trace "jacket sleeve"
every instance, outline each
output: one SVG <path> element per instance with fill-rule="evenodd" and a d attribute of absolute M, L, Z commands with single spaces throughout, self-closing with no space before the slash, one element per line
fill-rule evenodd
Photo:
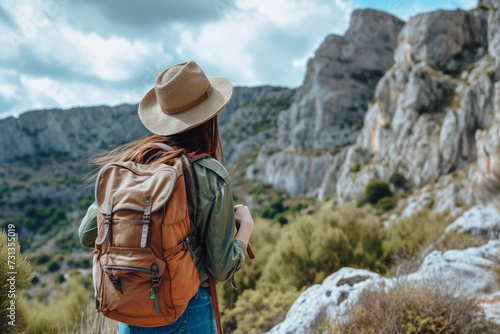
<path fill-rule="evenodd" d="M 234 275 L 241 267 L 245 259 L 245 254 L 246 250 L 245 245 L 241 240 L 235 240 L 234 236 L 236 228 L 235 225 L 234 208 L 231 189 L 229 183 L 225 182 L 217 191 L 209 217 L 207 229 L 206 248 L 207 251 L 206 264 L 207 271 L 213 276 L 216 281 L 222 282 L 231 278 L 231 283 L 234 289 L 238 289 L 234 283 Z"/>
<path fill-rule="evenodd" d="M 94 247 L 95 241 L 97 237 L 97 206 L 95 201 L 88 209 L 86 214 L 83 219 L 78 230 L 79 239 L 81 244 L 85 247 Z"/>

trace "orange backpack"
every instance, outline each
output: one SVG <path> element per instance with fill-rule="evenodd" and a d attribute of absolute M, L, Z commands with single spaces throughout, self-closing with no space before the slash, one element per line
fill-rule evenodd
<path fill-rule="evenodd" d="M 98 211 L 97 222 L 98 234 L 95 245 L 93 268 L 93 276 L 95 291 L 96 310 L 109 318 L 132 325 L 150 327 L 162 326 L 174 323 L 184 312 L 190 299 L 196 294 L 200 285 L 195 256 L 192 250 L 191 230 L 182 165 L 180 159 L 172 166 L 161 164 L 144 165 L 129 161 L 123 162 L 111 163 L 102 168 L 97 177 L 95 195 Z"/>

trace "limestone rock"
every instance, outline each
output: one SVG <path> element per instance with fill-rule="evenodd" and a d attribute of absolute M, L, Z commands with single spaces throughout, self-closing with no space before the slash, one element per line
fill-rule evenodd
<path fill-rule="evenodd" d="M 498 255 L 500 251 L 500 241 L 492 240 L 485 245 L 477 248 L 470 248 L 463 250 L 451 250 L 444 252 L 434 251 L 427 256 L 417 271 L 408 275 L 395 278 L 384 278 L 374 273 L 361 269 L 343 268 L 326 278 L 323 283 L 311 286 L 302 293 L 289 310 L 284 321 L 271 329 L 267 334 L 304 333 L 315 331 L 326 319 L 335 319 L 336 316 L 348 313 L 350 305 L 356 305 L 360 293 L 363 289 L 381 284 L 389 288 L 393 286 L 407 282 L 435 282 L 438 277 L 441 282 L 454 282 L 447 287 L 452 288 L 455 293 L 470 293 L 486 301 L 493 298 L 487 291 L 498 291 L 498 284 L 496 275 L 492 269 L 498 265 Z M 486 313 L 492 318 L 496 315 L 495 309 Z"/>
<path fill-rule="evenodd" d="M 278 133 L 276 142 L 264 144 L 267 148 L 262 149 L 256 164 L 252 169 L 257 170 L 255 180 L 265 174 L 265 181 L 292 194 L 299 192 L 312 192 L 322 184 L 329 188 L 328 183 L 312 171 L 326 171 L 331 163 L 337 161 L 329 156 L 330 152 L 355 141 L 360 128 L 366 108 L 372 96 L 375 85 L 391 62 L 396 43 L 397 34 L 403 25 L 402 21 L 386 13 L 367 9 L 353 11 L 350 27 L 344 36 L 329 35 L 316 52 L 314 58 L 309 60 L 303 85 L 299 88 L 295 102 L 286 110 L 281 112 L 278 117 Z M 298 187 L 293 179 L 298 176 L 314 178 L 304 180 L 305 187 Z M 314 154 L 309 154 L 310 162 L 305 162 L 302 151 L 315 150 Z M 296 169 L 306 165 L 315 167 L 298 173 Z M 292 156 L 283 152 L 296 152 L 297 162 L 292 161 Z M 321 150 L 327 148 L 328 153 L 326 157 L 319 157 Z M 278 166 L 283 166 L 282 170 L 274 171 Z M 332 178 L 331 171 L 327 177 Z"/>

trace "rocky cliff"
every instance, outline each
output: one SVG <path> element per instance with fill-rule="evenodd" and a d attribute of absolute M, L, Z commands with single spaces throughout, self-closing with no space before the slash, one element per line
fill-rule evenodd
<path fill-rule="evenodd" d="M 370 101 L 376 84 L 391 63 L 396 46 L 398 33 L 403 25 L 402 21 L 384 12 L 366 9 L 354 11 L 351 17 L 350 26 L 344 36 L 332 35 L 328 36 L 308 62 L 306 76 L 303 84 L 298 90 L 296 99 L 287 110 L 282 111 L 278 117 L 278 133 L 276 138 L 267 142 L 259 154 L 256 162 L 247 173 L 248 178 L 264 181 L 284 190 L 293 195 L 309 192 L 321 185 L 322 177 L 331 166 L 337 166 L 344 155 L 337 155 L 338 149 L 354 142 L 363 124 L 363 117 Z"/>
<path fill-rule="evenodd" d="M 349 319 L 352 308 L 358 306 L 361 290 L 378 284 L 386 288 L 397 287 L 408 283 L 440 280 L 457 283 L 446 287 L 457 294 L 475 295 L 488 316 L 498 322 L 500 313 L 498 278 L 494 270 L 498 266 L 500 219 L 498 208 L 498 195 L 500 187 L 500 108 L 499 53 L 500 1 L 480 1 L 477 8 L 472 10 L 438 11 L 413 16 L 405 25 L 399 34 L 393 64 L 376 85 L 374 96 L 365 114 L 363 126 L 354 144 L 341 150 L 337 162 L 330 166 L 317 193 L 322 197 L 328 194 L 335 194 L 339 203 L 363 197 L 366 184 L 372 179 L 388 180 L 394 172 L 404 175 L 409 187 L 418 189 L 400 203 L 402 217 L 432 206 L 438 211 L 449 211 L 454 215 L 461 212 L 466 203 L 469 207 L 424 254 L 417 271 L 392 278 L 385 278 L 366 270 L 344 268 L 326 278 L 322 284 L 314 285 L 301 294 L 283 321 L 268 333 L 303 333 L 311 331 L 321 332 L 320 325 L 336 319 Z M 471 240 L 481 239 L 480 246 L 459 250 L 453 249 L 437 250 L 445 241 L 463 234 L 470 236 Z"/>
<path fill-rule="evenodd" d="M 57 109 L 32 111 L 21 114 L 18 118 L 10 117 L 6 119 L 0 120 L 0 162 L 48 153 L 56 153 L 63 156 L 76 157 L 86 153 L 92 153 L 116 143 L 139 138 L 146 135 L 148 131 L 141 123 L 137 114 L 137 105 L 130 105 L 126 104 L 115 107 L 103 106 L 73 108 L 66 110 Z M 242 154 L 246 154 L 265 139 L 269 139 L 275 131 L 277 112 L 287 108 L 294 94 L 294 90 L 286 88 L 264 86 L 262 87 L 236 87 L 234 95 L 224 112 L 220 114 L 221 131 L 228 163 Z"/>
<path fill-rule="evenodd" d="M 368 180 L 374 178 L 388 179 L 395 172 L 403 174 L 413 187 L 420 187 L 453 170 L 467 167 L 476 160 L 476 131 L 487 128 L 494 117 L 494 88 L 497 70 L 494 59 L 488 52 L 487 24 L 488 10 L 476 9 L 469 11 L 439 11 L 413 16 L 401 31 L 394 57 L 395 63 L 377 84 L 373 102 L 369 107 L 364 120 L 364 125 L 354 147 L 349 148 L 346 154 L 350 157 L 338 171 L 336 193 L 340 202 L 361 196 Z M 349 175 L 350 168 L 357 163 L 364 165 L 361 171 L 354 175 Z"/>

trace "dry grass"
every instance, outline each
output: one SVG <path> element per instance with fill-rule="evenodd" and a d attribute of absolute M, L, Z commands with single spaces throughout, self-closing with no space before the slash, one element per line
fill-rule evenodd
<path fill-rule="evenodd" d="M 373 286 L 362 291 L 358 300 L 355 305 L 351 305 L 348 312 L 324 325 L 321 329 L 337 333 L 378 334 L 401 333 L 408 334 L 441 333 L 451 334 L 500 333 L 500 326 L 486 319 L 484 313 L 478 301 L 471 297 L 456 294 L 450 283 L 432 281 L 413 283 L 405 281 L 398 283 L 395 287 L 389 288 L 382 285 Z"/>

